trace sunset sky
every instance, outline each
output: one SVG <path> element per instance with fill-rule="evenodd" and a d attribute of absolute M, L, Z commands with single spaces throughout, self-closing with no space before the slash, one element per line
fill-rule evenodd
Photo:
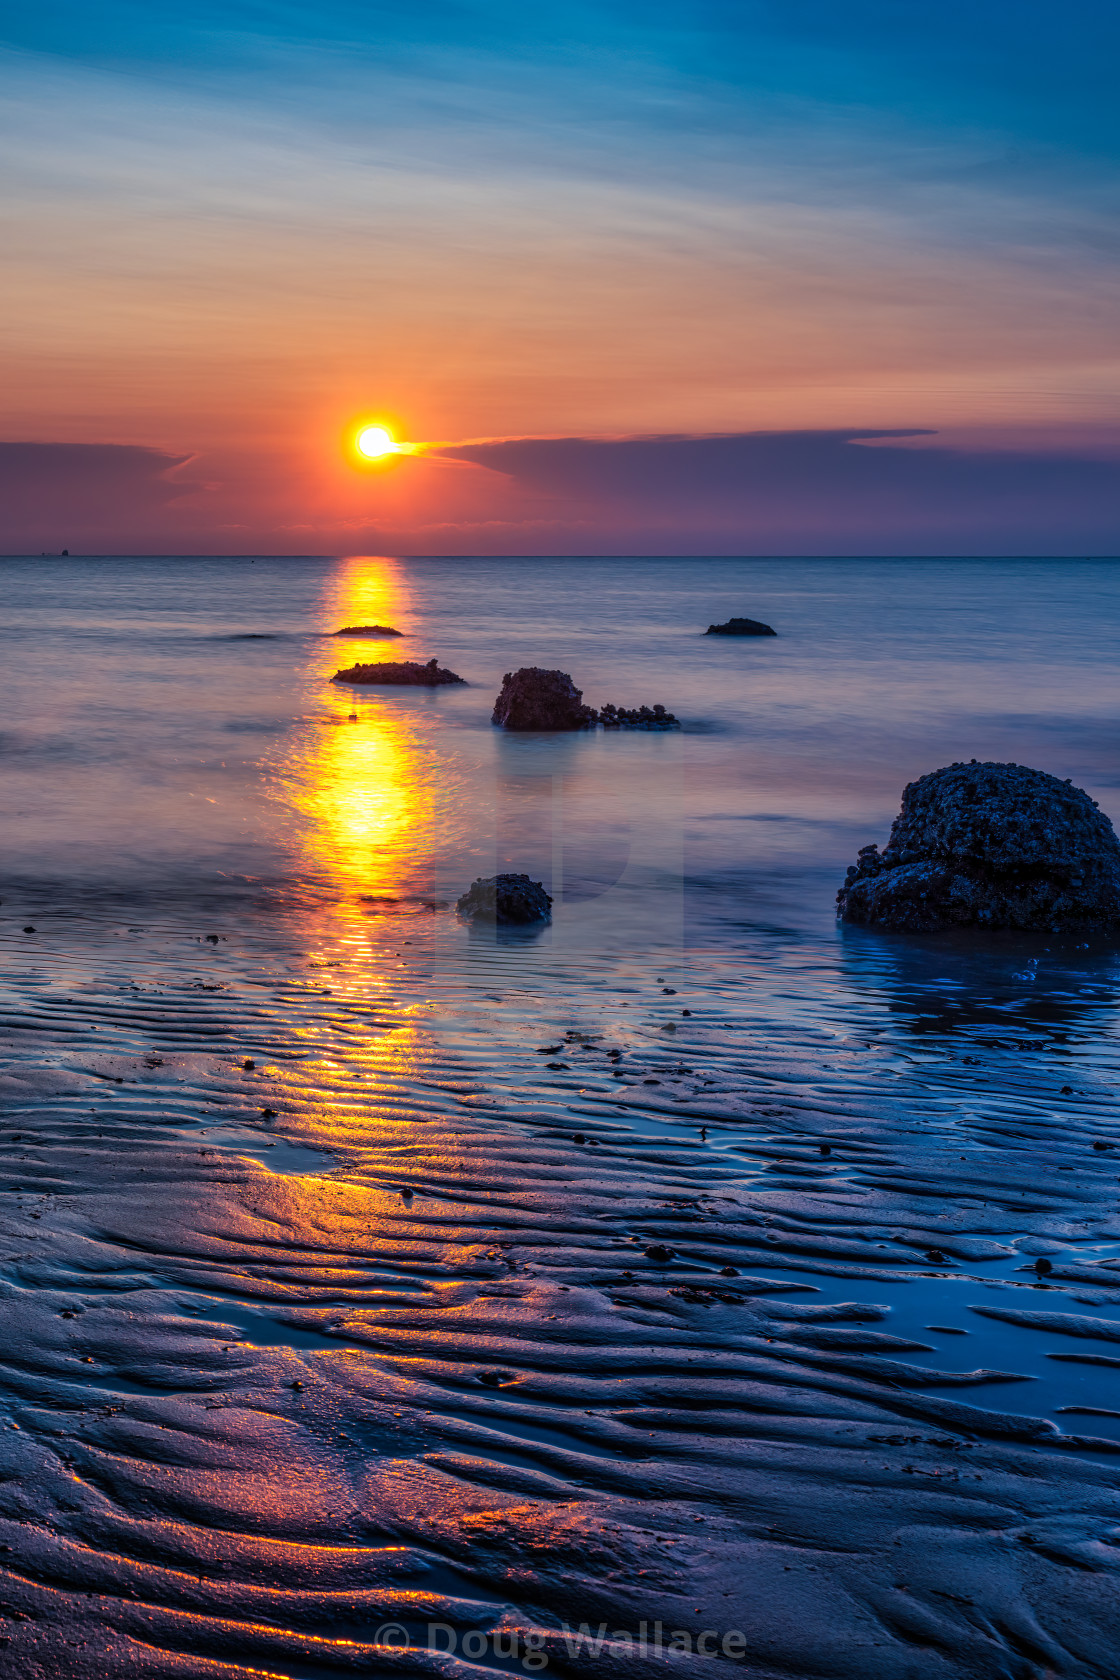
<path fill-rule="evenodd" d="M 942 0 L 760 0 L 375 4 L 46 3 L 10 11 L 0 61 L 5 125 L 0 541 L 3 552 L 558 553 L 1120 553 L 1120 402 L 1116 225 L 1120 12 L 1105 0 Z M 351 442 L 360 422 L 384 422 L 417 452 L 362 466 Z"/>

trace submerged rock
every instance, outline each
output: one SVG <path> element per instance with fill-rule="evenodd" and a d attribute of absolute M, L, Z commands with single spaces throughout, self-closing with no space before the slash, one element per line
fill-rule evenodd
<path fill-rule="evenodd" d="M 403 633 L 392 627 L 380 625 L 357 625 L 343 627 L 332 634 L 337 637 L 360 637 L 375 638 L 400 637 Z"/>
<path fill-rule="evenodd" d="M 528 667 L 505 675 L 500 693 L 496 700 L 492 716 L 493 724 L 512 730 L 578 730 L 593 727 L 597 720 L 597 712 L 582 704 L 582 691 L 575 686 L 570 675 L 559 670 Z"/>
<path fill-rule="evenodd" d="M 629 710 L 608 704 L 603 707 L 599 714 L 599 720 L 605 728 L 619 728 L 649 730 L 666 730 L 680 727 L 679 720 L 659 704 L 651 708 L 645 706 Z"/>
<path fill-rule="evenodd" d="M 552 899 L 539 882 L 533 882 L 526 873 L 504 873 L 492 878 L 477 878 L 457 902 L 457 913 L 470 919 L 490 920 L 501 923 L 528 923 L 550 919 Z"/>
<path fill-rule="evenodd" d="M 760 621 L 742 617 L 734 617 L 722 624 L 708 626 L 707 635 L 747 636 L 774 636 L 778 633 L 770 626 Z"/>
<path fill-rule="evenodd" d="M 1015 764 L 971 761 L 942 768 L 908 784 L 886 848 L 864 847 L 838 895 L 838 913 L 846 921 L 917 931 L 960 925 L 1048 930 L 1109 928 L 1120 923 L 1120 844 L 1109 820 L 1083 790 L 1043 772 Z"/>
<path fill-rule="evenodd" d="M 464 683 L 464 679 L 447 669 L 439 667 L 436 660 L 432 659 L 426 664 L 411 662 L 357 664 L 350 668 L 339 670 L 331 680 L 335 682 L 365 685 L 391 684 L 400 685 L 433 686 Z"/>

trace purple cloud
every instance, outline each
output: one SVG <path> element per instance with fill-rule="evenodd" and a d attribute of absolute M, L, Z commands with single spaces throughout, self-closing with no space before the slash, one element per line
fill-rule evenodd
<path fill-rule="evenodd" d="M 512 439 L 444 447 L 438 452 L 512 478 L 519 488 L 553 505 L 561 503 L 572 521 L 600 518 L 613 532 L 623 525 L 641 545 L 691 538 L 687 553 L 707 538 L 740 552 L 881 553 L 1115 553 L 1120 551 L 1120 466 L 1112 460 L 1063 452 L 988 451 L 891 445 L 888 440 L 932 436 L 927 430 L 910 429 L 746 433 L 597 440 L 588 438 Z"/>
<path fill-rule="evenodd" d="M 196 485 L 172 480 L 167 475 L 190 459 L 157 449 L 131 445 L 18 442 L 0 442 L 0 548 L 8 552 L 36 552 L 88 545 L 90 532 L 105 532 L 107 547 L 114 548 L 113 534 L 133 530 L 138 519 L 150 518 Z"/>

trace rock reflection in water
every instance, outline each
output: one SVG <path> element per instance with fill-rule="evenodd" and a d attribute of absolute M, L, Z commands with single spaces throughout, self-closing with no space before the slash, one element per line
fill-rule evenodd
<path fill-rule="evenodd" d="M 1113 1029 L 1120 990 L 1120 955 L 1113 940 L 996 932 L 977 938 L 971 931 L 930 935 L 896 934 L 844 925 L 839 934 L 847 972 L 859 989 L 880 993 L 894 1016 L 902 1018 L 914 1034 L 985 1035 L 977 1041 L 995 1043 L 999 1035 L 1011 1043 L 1030 1037 L 1034 1050 L 1064 1043 L 1071 1037 L 1091 1039 L 1103 1022 Z"/>

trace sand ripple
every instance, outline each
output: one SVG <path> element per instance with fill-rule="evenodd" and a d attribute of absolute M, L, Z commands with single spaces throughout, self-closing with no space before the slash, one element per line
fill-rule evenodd
<path fill-rule="evenodd" d="M 464 1675 L 481 1667 L 540 1672 L 501 1655 L 515 1636 L 556 1674 L 664 1675 L 669 1659 L 638 1645 L 640 1624 L 681 1633 L 673 1673 L 711 1673 L 694 1643 L 704 1629 L 740 1633 L 751 1680 L 1114 1674 L 1120 1434 L 1110 1348 L 1120 1337 L 1120 1230 L 1114 1068 L 1098 1053 L 1070 1070 L 1046 1035 L 1026 1050 L 978 1022 L 963 1034 L 920 1046 L 856 999 L 838 1004 L 831 1032 L 806 1008 L 814 977 L 785 973 L 780 1011 L 751 974 L 592 968 L 524 946 L 479 946 L 468 964 L 443 961 L 444 921 L 410 945 L 356 943 L 346 920 L 327 930 L 247 920 L 212 944 L 188 929 L 47 931 L 33 952 L 12 933 L 0 1012 L 0 1638 L 13 1676 Z M 606 1624 L 595 1658 L 569 1650 L 564 1626 Z M 456 1654 L 426 1649 L 431 1623 L 454 1631 Z M 410 1650 L 376 1643 L 384 1623 L 404 1628 Z"/>

